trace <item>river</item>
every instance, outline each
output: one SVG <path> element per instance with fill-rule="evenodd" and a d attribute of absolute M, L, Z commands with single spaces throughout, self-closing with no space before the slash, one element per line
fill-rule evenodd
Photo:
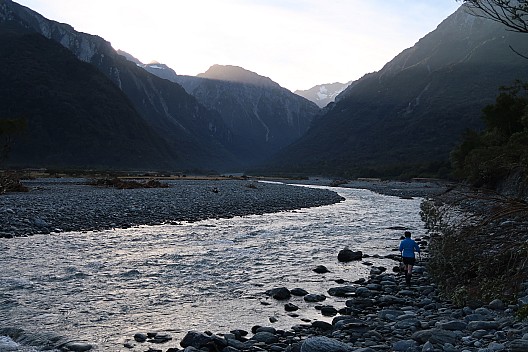
<path fill-rule="evenodd" d="M 329 298 L 323 304 L 342 308 L 345 300 L 328 296 L 327 290 L 338 285 L 334 280 L 341 279 L 348 283 L 367 276 L 372 266 L 383 266 L 391 270 L 394 262 L 383 257 L 396 249 L 403 231 L 394 228 L 407 227 L 417 238 L 425 233 L 419 214 L 420 198 L 405 199 L 377 194 L 367 190 L 343 188 L 331 188 L 347 200 L 333 205 L 277 213 L 156 226 L 145 226 L 96 232 L 76 232 L 34 236 L 0 241 L 0 328 L 13 327 L 24 329 L 23 337 L 16 343 L 4 336 L 0 336 L 0 351 L 41 351 L 45 340 L 58 333 L 67 340 L 80 340 L 95 344 L 96 351 L 117 351 L 138 332 L 161 332 L 170 334 L 174 339 L 163 348 L 176 347 L 187 331 L 194 330 L 225 333 L 233 329 L 250 330 L 253 325 L 264 325 L 284 329 L 313 320 L 332 320 L 321 315 L 313 303 L 307 303 L 297 296 L 289 301 L 301 307 L 294 317 L 284 311 L 284 303 L 265 296 L 264 291 L 275 287 L 302 288 L 311 293 L 324 294 Z M 337 262 L 337 253 L 346 246 L 354 250 L 360 250 L 368 256 L 361 261 L 342 263 Z M 319 265 L 325 265 L 331 272 L 318 275 L 312 270 Z M 129 351 L 144 351 L 146 344 L 138 344 Z M 271 324 L 270 317 L 278 320 Z"/>

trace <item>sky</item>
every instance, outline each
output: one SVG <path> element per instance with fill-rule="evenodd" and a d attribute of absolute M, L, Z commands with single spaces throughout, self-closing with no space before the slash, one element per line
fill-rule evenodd
<path fill-rule="evenodd" d="M 450 0 L 147 0 L 13 0 L 52 20 L 70 24 L 78 31 L 97 35 L 112 43 L 113 47 L 127 52 L 146 64 L 154 60 L 171 67 L 180 75 L 196 75 L 205 71 L 214 64 L 239 66 L 269 78 L 291 91 L 308 89 L 319 84 L 356 80 L 367 73 L 378 71 L 404 49 L 411 47 L 421 38 L 432 31 L 461 5 L 460 1 Z"/>

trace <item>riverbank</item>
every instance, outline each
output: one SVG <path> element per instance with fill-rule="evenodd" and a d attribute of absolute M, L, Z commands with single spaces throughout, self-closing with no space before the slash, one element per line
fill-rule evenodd
<path fill-rule="evenodd" d="M 196 221 L 211 218 L 226 218 L 256 214 L 271 213 L 331 204 L 344 200 L 336 193 L 328 190 L 258 182 L 247 180 L 172 180 L 162 181 L 170 187 L 162 188 L 117 189 L 108 187 L 97 187 L 88 184 L 88 180 L 75 178 L 43 178 L 23 182 L 29 192 L 11 193 L 0 196 L 0 237 L 6 238 L 31 235 L 38 233 L 56 233 L 68 231 L 94 231 L 115 228 L 125 228 L 133 226 Z"/>

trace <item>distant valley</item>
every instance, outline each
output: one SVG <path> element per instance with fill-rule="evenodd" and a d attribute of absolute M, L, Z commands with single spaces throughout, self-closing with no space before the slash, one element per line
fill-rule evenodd
<path fill-rule="evenodd" d="M 523 34 L 508 32 L 499 24 L 469 15 L 462 7 L 412 47 L 403 51 L 378 72 L 370 73 L 353 82 L 322 84 L 305 91 L 291 92 L 269 78 L 236 66 L 215 65 L 196 77 L 176 74 L 178 69 L 157 62 L 143 63 L 124 51 L 116 51 L 103 38 L 75 31 L 71 26 L 46 19 L 37 13 L 10 0 L 0 0 L 0 35 L 13 46 L 2 46 L 0 54 L 0 88 L 3 93 L 0 103 L 0 119 L 22 118 L 27 120 L 27 129 L 14 140 L 6 166 L 28 167 L 215 172 L 253 172 L 280 175 L 306 175 L 321 174 L 344 177 L 372 176 L 407 177 L 443 174 L 449 167 L 449 154 L 467 128 L 478 129 L 482 127 L 481 110 L 494 101 L 500 87 L 528 76 L 527 61 L 509 49 L 510 45 L 522 52 L 528 52 L 528 42 Z"/>

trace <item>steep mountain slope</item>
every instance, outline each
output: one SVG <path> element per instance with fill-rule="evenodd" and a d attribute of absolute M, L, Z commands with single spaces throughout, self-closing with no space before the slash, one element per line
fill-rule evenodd
<path fill-rule="evenodd" d="M 180 84 L 204 106 L 219 113 L 232 134 L 233 153 L 248 165 L 254 165 L 262 161 L 300 137 L 305 133 L 320 110 L 314 103 L 292 93 L 267 77 L 261 76 L 253 72 L 234 66 L 215 65 L 197 77 L 176 75 L 174 71 L 161 63 L 142 65 L 147 71 Z"/>
<path fill-rule="evenodd" d="M 336 82 L 334 83 L 317 85 L 307 90 L 296 90 L 294 93 L 307 99 L 317 104 L 321 108 L 326 107 L 329 103 L 334 102 L 335 98 L 348 87 L 351 82 L 345 83 Z"/>
<path fill-rule="evenodd" d="M 469 15 L 463 6 L 440 24 L 437 29 L 424 37 L 413 47 L 402 52 L 378 72 L 367 75 L 352 84 L 337 98 L 337 102 L 314 125 L 301 139 L 278 156 L 274 162 L 275 170 L 302 172 L 322 172 L 353 176 L 364 175 L 397 175 L 403 173 L 415 175 L 423 171 L 435 171 L 447 163 L 449 152 L 460 140 L 461 134 L 468 128 L 481 128 L 481 109 L 495 100 L 499 86 L 512 84 L 514 80 L 528 77 L 528 62 L 510 50 L 509 45 L 521 52 L 528 52 L 528 42 L 526 35 L 507 31 L 497 23 Z"/>
<path fill-rule="evenodd" d="M 77 32 L 71 26 L 48 20 L 31 10 L 8 0 L 0 0 L 0 22 L 15 23 L 55 41 L 67 48 L 79 59 L 95 66 L 119 87 L 128 98 L 135 109 L 146 123 L 163 138 L 164 142 L 170 146 L 171 153 L 178 162 L 171 169 L 198 167 L 203 168 L 229 168 L 237 165 L 236 158 L 228 151 L 230 144 L 230 132 L 217 114 L 208 110 L 200 104 L 179 85 L 152 75 L 117 53 L 110 44 L 99 37 Z"/>
<path fill-rule="evenodd" d="M 149 169 L 166 168 L 174 161 L 166 144 L 138 115 L 126 97 L 110 80 L 91 65 L 81 62 L 62 46 L 35 33 L 27 33 L 19 28 L 9 27 L 0 24 L 0 107 L 0 118 L 24 118 L 28 126 L 23 134 L 16 139 L 16 143 L 8 160 L 10 165 L 38 167 L 61 167 Z"/>

